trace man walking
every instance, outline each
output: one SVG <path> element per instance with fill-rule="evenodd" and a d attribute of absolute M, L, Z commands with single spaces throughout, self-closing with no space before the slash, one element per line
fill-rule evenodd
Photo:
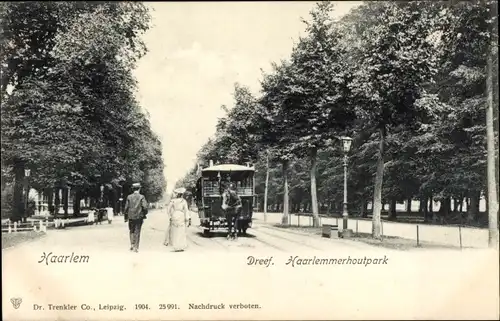
<path fill-rule="evenodd" d="M 130 235 L 131 251 L 138 252 L 140 238 L 140 234 L 143 222 L 146 217 L 148 210 L 148 204 L 146 200 L 144 195 L 140 194 L 140 190 L 141 186 L 139 183 L 135 183 L 132 185 L 133 193 L 128 195 L 124 211 L 124 216 L 125 222 L 128 222 Z"/>

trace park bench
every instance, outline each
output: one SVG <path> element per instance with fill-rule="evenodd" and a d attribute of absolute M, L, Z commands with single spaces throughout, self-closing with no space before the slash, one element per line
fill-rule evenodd
<path fill-rule="evenodd" d="M 331 238 L 332 236 L 332 231 L 338 231 L 338 225 L 327 224 L 323 224 L 322 227 L 322 237 Z"/>

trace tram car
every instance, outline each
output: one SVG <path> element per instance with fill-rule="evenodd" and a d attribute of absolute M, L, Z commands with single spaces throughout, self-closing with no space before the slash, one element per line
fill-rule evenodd
<path fill-rule="evenodd" d="M 239 234 L 246 234 L 248 228 L 251 228 L 254 203 L 255 187 L 255 168 L 249 165 L 223 164 L 214 165 L 211 163 L 209 167 L 202 169 L 195 190 L 195 196 L 196 204 L 200 221 L 200 227 L 203 228 L 203 233 L 206 237 L 213 231 L 219 229 L 228 229 L 228 223 L 226 219 L 225 211 L 222 208 L 222 184 L 227 182 L 233 185 L 242 202 L 242 209 L 241 214 L 238 218 L 238 223 L 237 230 Z"/>

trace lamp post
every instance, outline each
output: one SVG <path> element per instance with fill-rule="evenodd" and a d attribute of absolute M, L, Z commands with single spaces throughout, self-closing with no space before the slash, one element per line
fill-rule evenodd
<path fill-rule="evenodd" d="M 99 207 L 103 207 L 105 206 L 104 201 L 104 186 L 102 183 L 100 186 L 100 192 L 99 203 Z"/>
<path fill-rule="evenodd" d="M 343 219 L 343 233 L 348 230 L 348 217 L 347 196 L 347 171 L 348 159 L 347 155 L 350 149 L 352 141 L 352 138 L 343 136 L 345 137 L 341 137 L 342 142 L 343 146 L 344 158 L 343 157 L 344 175 L 344 190 L 343 211 L 342 215 Z"/>
<path fill-rule="evenodd" d="M 126 182 L 126 180 L 122 178 L 119 183 L 120 185 L 120 189 L 119 206 L 118 213 L 121 214 L 122 214 L 123 210 L 123 202 L 124 198 L 123 191 L 124 185 Z"/>
<path fill-rule="evenodd" d="M 30 169 L 25 169 L 26 185 L 25 200 L 24 219 L 25 223 L 26 221 L 28 216 L 29 202 L 29 189 L 30 191 L 29 181 L 30 173 L 31 173 Z"/>

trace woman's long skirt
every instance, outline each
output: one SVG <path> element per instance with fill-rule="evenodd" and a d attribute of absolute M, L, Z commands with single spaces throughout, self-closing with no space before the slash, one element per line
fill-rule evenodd
<path fill-rule="evenodd" d="M 170 225 L 167 232 L 165 243 L 168 243 L 170 245 L 177 251 L 183 250 L 187 248 L 187 241 L 185 217 L 183 212 L 174 212 L 172 215 L 172 220 L 170 221 Z"/>

